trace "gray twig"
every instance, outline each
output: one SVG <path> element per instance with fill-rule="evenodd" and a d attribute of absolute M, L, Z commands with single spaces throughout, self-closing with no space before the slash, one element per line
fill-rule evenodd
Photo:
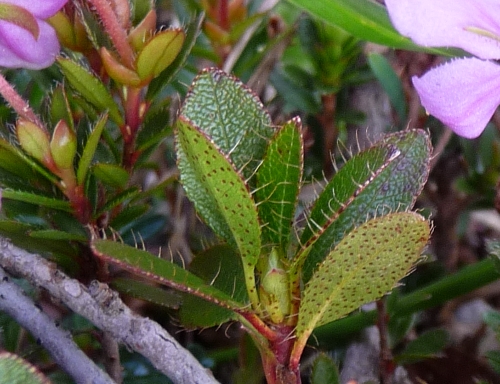
<path fill-rule="evenodd" d="M 53 320 L 35 306 L 34 302 L 24 294 L 23 290 L 16 284 L 12 282 L 4 270 L 0 266 L 0 310 L 5 312 L 13 318 L 22 326 L 30 332 L 52 356 L 57 363 L 78 383 L 86 384 L 90 383 L 95 384 L 112 384 L 115 382 L 80 350 L 73 340 L 68 332 L 56 326 Z"/>
<path fill-rule="evenodd" d="M 85 317 L 103 331 L 108 333 L 119 342 L 143 355 L 160 371 L 165 374 L 176 384 L 217 384 L 210 371 L 206 369 L 165 330 L 156 322 L 133 313 L 121 300 L 118 295 L 106 285 L 96 281 L 92 282 L 88 288 L 77 281 L 70 278 L 40 256 L 25 251 L 15 246 L 5 239 L 0 238 L 0 265 L 12 273 L 23 276 L 33 284 L 45 288 L 53 297 L 58 299 L 75 312 Z"/>

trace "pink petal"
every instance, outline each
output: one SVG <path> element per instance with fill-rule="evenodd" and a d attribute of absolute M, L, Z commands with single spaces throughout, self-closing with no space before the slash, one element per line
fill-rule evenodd
<path fill-rule="evenodd" d="M 419 45 L 431 47 L 456 47 L 461 48 L 483 59 L 500 59 L 500 1 L 495 0 L 386 0 L 385 1 L 391 20 L 395 27 L 401 34 L 410 38 Z M 466 30 L 468 27 L 478 28 L 486 31 L 496 36 L 497 38 L 488 37 Z"/>
<path fill-rule="evenodd" d="M 67 0 L 2 0 L 1 2 L 12 4 L 22 7 L 26 9 L 30 12 L 36 17 L 42 19 L 47 19 L 55 14 L 66 4 Z"/>
<path fill-rule="evenodd" d="M 26 30 L 11 23 L 0 21 L 0 66 L 12 68 L 43 69 L 51 65 L 55 61 L 55 56 L 59 53 L 60 47 L 55 31 L 48 23 L 38 20 L 38 24 L 40 29 L 40 34 L 38 40 L 35 40 L 32 34 Z"/>
<path fill-rule="evenodd" d="M 482 132 L 500 103 L 500 65 L 490 61 L 485 61 L 474 58 L 465 58 L 453 60 L 431 70 L 420 78 L 412 77 L 413 83 L 427 112 L 436 117 L 451 128 L 458 135 L 468 138 L 478 137 Z"/>

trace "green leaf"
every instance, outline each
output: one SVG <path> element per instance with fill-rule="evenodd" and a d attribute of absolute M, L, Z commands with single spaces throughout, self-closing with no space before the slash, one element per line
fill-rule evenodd
<path fill-rule="evenodd" d="M 186 61 L 196 41 L 197 36 L 199 35 L 203 18 L 203 14 L 199 14 L 192 19 L 185 29 L 186 34 L 184 42 L 180 51 L 173 62 L 164 70 L 162 71 L 160 75 L 152 80 L 148 87 L 146 98 L 150 100 L 154 99 L 172 80 L 177 74 L 181 68 L 183 68 Z"/>
<path fill-rule="evenodd" d="M 245 264 L 256 265 L 260 251 L 260 227 L 257 212 L 257 208 L 241 175 L 235 170 L 230 162 L 206 136 L 200 132 L 194 124 L 182 116 L 177 123 L 178 158 L 181 180 L 190 199 L 195 205 L 198 211 L 215 233 L 225 239 L 240 252 Z"/>
<path fill-rule="evenodd" d="M 110 286 L 120 292 L 136 298 L 144 300 L 165 307 L 173 309 L 179 309 L 181 302 L 181 296 L 178 292 L 151 285 L 134 279 L 126 278 L 117 278 L 112 280 Z"/>
<path fill-rule="evenodd" d="M 60 121 L 58 120 L 64 120 L 71 129 L 74 130 L 74 121 L 66 92 L 62 84 L 60 84 L 55 88 L 50 97 L 50 117 L 51 121 L 54 126 Z"/>
<path fill-rule="evenodd" d="M 72 210 L 69 201 L 61 200 L 39 195 L 38 194 L 21 191 L 16 191 L 8 189 L 4 189 L 2 192 L 2 199 L 11 199 L 24 202 L 46 207 L 65 211 L 70 212 Z"/>
<path fill-rule="evenodd" d="M 385 7 L 371 0 L 319 0 L 315 1 L 305 0 L 288 0 L 292 3 L 304 9 L 313 15 L 326 22 L 332 24 L 337 25 L 353 35 L 363 40 L 374 42 L 381 45 L 385 45 L 393 48 L 428 52 L 436 54 L 449 55 L 454 54 L 450 50 L 434 48 L 429 48 L 421 47 L 415 44 L 409 39 L 400 35 L 393 27 L 391 23 Z"/>
<path fill-rule="evenodd" d="M 139 53 L 136 61 L 137 73 L 142 80 L 155 77 L 157 76 L 173 62 L 180 51 L 184 42 L 185 36 L 183 29 L 169 29 L 157 33 L 147 42 Z"/>
<path fill-rule="evenodd" d="M 93 166 L 93 172 L 97 179 L 101 180 L 105 184 L 114 188 L 122 189 L 127 185 L 129 178 L 129 173 L 123 168 L 115 164 L 98 163 Z"/>
<path fill-rule="evenodd" d="M 372 71 L 389 97 L 391 103 L 399 118 L 400 123 L 405 123 L 407 110 L 406 99 L 401 81 L 388 61 L 383 55 L 375 53 L 368 54 L 368 63 Z"/>
<path fill-rule="evenodd" d="M 236 301 L 228 295 L 216 288 L 206 284 L 203 280 L 186 270 L 173 263 L 151 254 L 147 252 L 118 242 L 106 240 L 96 240 L 91 243 L 91 247 L 95 255 L 132 273 L 144 277 L 149 280 L 165 285 L 183 292 L 195 295 L 223 307 L 236 311 L 242 312 L 244 304 Z"/>
<path fill-rule="evenodd" d="M 34 230 L 29 232 L 29 236 L 35 238 L 53 240 L 57 240 L 76 241 L 85 242 L 88 240 L 85 236 L 73 233 L 52 229 L 47 229 L 45 230 Z"/>
<path fill-rule="evenodd" d="M 81 94 L 83 98 L 96 107 L 99 113 L 108 112 L 112 120 L 118 125 L 123 125 L 123 119 L 117 105 L 103 83 L 95 76 L 86 69 L 72 60 L 58 56 L 57 61 L 65 77 L 73 88 Z"/>
<path fill-rule="evenodd" d="M 101 135 L 105 127 L 107 120 L 107 116 L 105 113 L 97 122 L 85 145 L 83 152 L 78 165 L 77 174 L 77 181 L 80 185 L 84 183 L 86 177 L 101 137 Z"/>
<path fill-rule="evenodd" d="M 395 361 L 399 364 L 409 364 L 428 358 L 437 357 L 447 345 L 449 341 L 449 335 L 447 331 L 440 329 L 427 331 L 414 340 L 411 341 L 402 352 L 395 357 Z"/>
<path fill-rule="evenodd" d="M 431 148 L 428 134 L 422 130 L 407 130 L 387 136 L 373 147 L 356 155 L 346 163 L 327 185 L 315 203 L 309 216 L 307 225 L 301 237 L 302 248 L 298 254 L 294 264 L 300 265 L 302 258 L 307 257 L 303 269 L 303 278 L 306 283 L 316 267 L 342 238 L 355 227 L 374 217 L 379 217 L 388 213 L 406 211 L 412 207 L 428 177 Z"/>
<path fill-rule="evenodd" d="M 255 196 L 259 204 L 258 208 L 259 216 L 263 224 L 262 233 L 263 242 L 280 247 L 283 254 L 285 254 L 289 240 L 303 169 L 303 144 L 301 134 L 301 124 L 298 118 L 286 123 L 271 141 L 268 147 L 262 163 L 257 172 L 257 189 Z"/>
<path fill-rule="evenodd" d="M 486 352 L 486 355 L 485 355 L 487 359 L 489 364 L 492 368 L 497 374 L 500 374 L 500 351 L 496 350 Z"/>
<path fill-rule="evenodd" d="M 0 384 L 49 384 L 50 382 L 42 373 L 38 371 L 36 367 L 14 354 L 7 352 L 2 352 L 0 355 Z"/>
<path fill-rule="evenodd" d="M 245 288 L 245 281 L 240 257 L 232 248 L 223 244 L 212 247 L 196 256 L 189 266 L 189 270 L 201 278 L 207 283 L 229 295 L 239 302 L 248 302 L 248 297 Z M 236 316 L 235 312 L 222 308 L 192 295 L 185 295 L 179 314 L 181 324 L 187 328 L 202 327 L 209 327 L 219 325 L 230 320 L 235 320 Z"/>
<path fill-rule="evenodd" d="M 120 192 L 108 200 L 102 208 L 100 208 L 95 217 L 97 217 L 106 212 L 111 210 L 115 207 L 138 196 L 142 191 L 136 187 L 132 187 Z"/>
<path fill-rule="evenodd" d="M 361 305 L 379 298 L 391 290 L 401 278 L 405 276 L 418 259 L 429 238 L 429 223 L 417 213 L 401 212 L 371 220 L 350 232 L 323 261 L 305 287 L 299 310 L 299 317 L 297 327 L 297 336 L 304 345 L 314 328 L 345 316 Z"/>
<path fill-rule="evenodd" d="M 313 362 L 311 375 L 310 382 L 312 384 L 339 384 L 340 382 L 339 374 L 337 366 L 333 360 L 327 355 L 323 353 L 320 353 Z"/>
<path fill-rule="evenodd" d="M 241 172 L 245 178 L 250 178 L 254 173 L 266 150 L 269 138 L 275 134 L 270 117 L 257 97 L 240 81 L 215 68 L 203 70 L 196 78 L 182 108 L 181 115 L 187 118 L 205 134 L 209 137 L 222 153 L 229 157 L 237 170 Z"/>

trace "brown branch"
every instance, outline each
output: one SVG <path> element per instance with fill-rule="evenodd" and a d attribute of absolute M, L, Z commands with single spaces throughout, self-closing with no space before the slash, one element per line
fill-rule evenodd
<path fill-rule="evenodd" d="M 75 312 L 85 317 L 103 331 L 108 333 L 119 342 L 143 355 L 160 371 L 166 375 L 175 383 L 189 384 L 193 383 L 216 384 L 217 382 L 209 371 L 205 368 L 164 329 L 156 322 L 133 313 L 121 300 L 116 293 L 105 284 L 94 281 L 87 288 L 76 280 L 70 278 L 57 269 L 55 265 L 47 261 L 40 256 L 27 252 L 15 246 L 5 239 L 0 238 L 0 265 L 14 274 L 23 276 L 33 284 L 47 290 L 54 298 L 58 299 Z"/>
<path fill-rule="evenodd" d="M 25 295 L 23 291 L 18 285 L 14 283 L 0 266 L 0 310 L 5 312 L 13 318 L 23 327 L 29 331 L 52 356 L 59 366 L 63 369 L 74 379 L 76 383 L 89 383 L 112 384 L 115 382 L 81 351 L 71 337 L 68 332 L 56 326 L 55 322 L 39 309 L 31 299 Z"/>

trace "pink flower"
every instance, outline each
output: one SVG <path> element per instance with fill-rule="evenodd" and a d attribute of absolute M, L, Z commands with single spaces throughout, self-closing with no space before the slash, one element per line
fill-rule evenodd
<path fill-rule="evenodd" d="M 11 68 L 41 69 L 50 66 L 54 61 L 60 47 L 55 31 L 45 20 L 59 11 L 68 0 L 2 0 L 0 4 L 0 66 Z"/>
<path fill-rule="evenodd" d="M 412 81 L 428 113 L 434 115 L 459 135 L 468 138 L 478 137 L 482 132 L 500 103 L 500 66 L 490 59 L 500 59 L 500 0 L 421 0 L 417 1 L 405 0 L 385 0 L 392 23 L 401 34 L 410 38 L 419 45 L 431 47 L 455 47 L 463 49 L 478 57 L 454 59 L 436 68 L 432 69 L 421 77 L 413 77 Z"/>

